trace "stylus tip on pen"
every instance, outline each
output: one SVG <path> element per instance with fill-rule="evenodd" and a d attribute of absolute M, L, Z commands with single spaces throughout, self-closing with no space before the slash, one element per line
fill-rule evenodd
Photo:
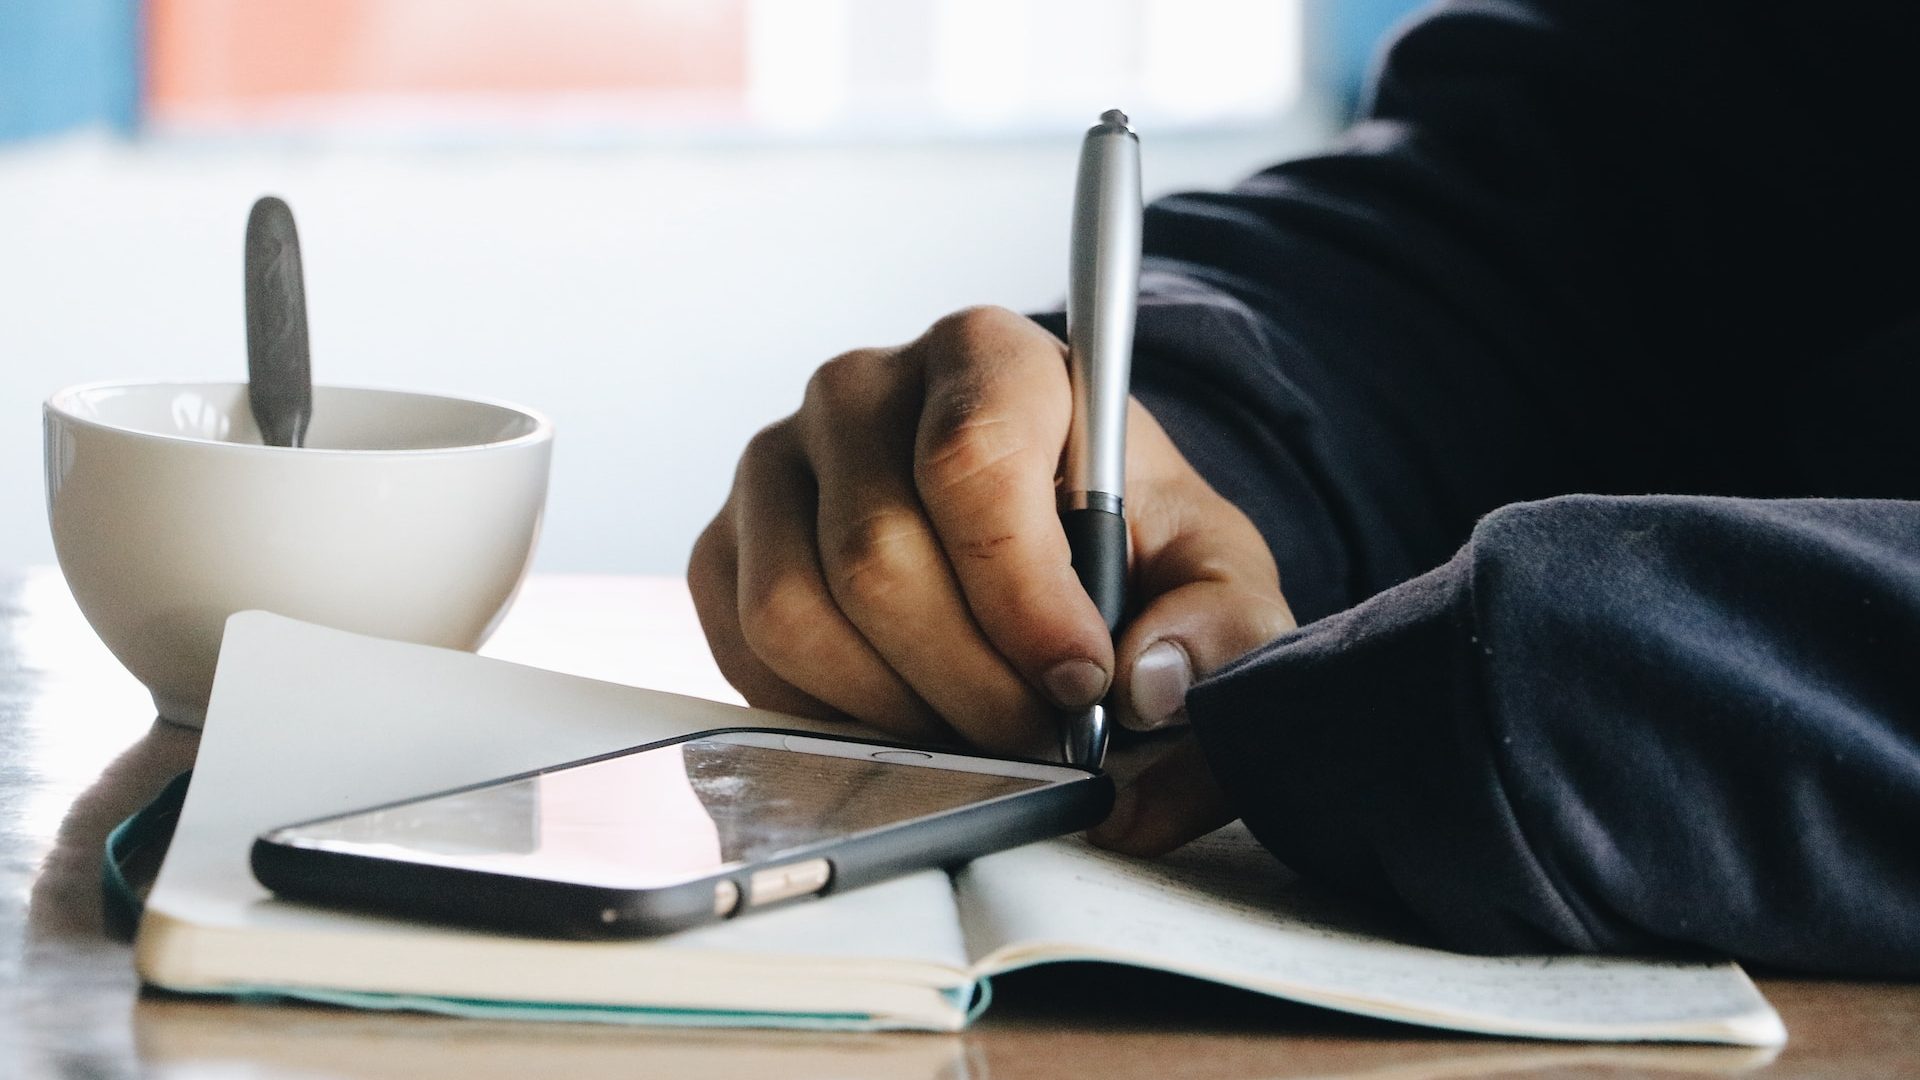
<path fill-rule="evenodd" d="M 1125 113 L 1118 109 L 1110 109 L 1101 114 L 1100 118 L 1101 122 L 1125 126 L 1129 124 L 1129 120 Z"/>

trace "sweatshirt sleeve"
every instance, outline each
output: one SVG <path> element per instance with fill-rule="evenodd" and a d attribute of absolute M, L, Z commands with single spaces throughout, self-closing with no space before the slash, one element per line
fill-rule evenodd
<path fill-rule="evenodd" d="M 1188 708 L 1209 761 L 1256 836 L 1296 869 L 1413 914 L 1450 946 L 1475 951 L 1622 951 L 1687 945 L 1796 970 L 1914 976 L 1920 967 L 1920 605 L 1920 502 L 1572 496 L 1507 507 L 1483 519 L 1464 548 L 1443 566 L 1274 642 L 1194 688 Z"/>
<path fill-rule="evenodd" d="M 1262 529 L 1302 628 L 1195 688 L 1188 713 L 1234 804 L 1265 844 L 1301 870 L 1414 912 L 1448 944 L 1472 950 L 1637 949 L 1682 943 L 1805 970 L 1920 974 L 1920 503 L 1920 431 L 1910 412 L 1920 393 L 1920 177 L 1903 137 L 1920 8 L 1858 0 L 1809 5 L 1778 0 L 1454 0 L 1412 25 L 1388 50 L 1368 114 L 1327 152 L 1273 167 L 1226 193 L 1170 197 L 1148 208 L 1135 390 L 1199 470 Z"/>
<path fill-rule="evenodd" d="M 1915 497 L 1912 427 L 1899 412 L 1920 390 L 1920 368 L 1872 341 L 1920 342 L 1920 170 L 1903 150 L 1910 53 L 1920 47 L 1920 11 L 1866 0 L 1726 4 L 1699 0 L 1461 0 L 1435 6 L 1387 50 L 1367 114 L 1324 152 L 1271 167 L 1228 192 L 1171 196 L 1148 207 L 1135 391 L 1207 478 L 1252 517 L 1272 546 L 1291 605 L 1304 622 L 1344 608 L 1448 560 L 1481 516 L 1503 505 L 1571 492 Z"/>

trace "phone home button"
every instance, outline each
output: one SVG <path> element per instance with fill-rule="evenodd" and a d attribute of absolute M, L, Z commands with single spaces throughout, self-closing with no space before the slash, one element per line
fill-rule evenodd
<path fill-rule="evenodd" d="M 759 906 L 820 891 L 828 884 L 832 869 L 826 858 L 816 858 L 792 864 L 756 871 L 750 876 L 748 886 L 748 902 L 750 906 Z"/>
<path fill-rule="evenodd" d="M 875 752 L 869 756 L 873 759 L 892 763 L 913 764 L 932 760 L 932 754 L 905 750 L 888 750 Z"/>

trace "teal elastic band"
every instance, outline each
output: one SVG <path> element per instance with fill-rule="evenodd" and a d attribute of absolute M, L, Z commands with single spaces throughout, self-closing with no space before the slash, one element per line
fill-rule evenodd
<path fill-rule="evenodd" d="M 157 846 L 162 848 L 171 839 L 192 774 L 190 769 L 176 777 L 148 804 L 114 828 L 107 836 L 103 853 L 102 872 L 103 913 L 107 928 L 125 938 L 131 938 L 143 912 L 143 893 L 133 885 L 128 876 L 128 866 L 140 854 Z"/>

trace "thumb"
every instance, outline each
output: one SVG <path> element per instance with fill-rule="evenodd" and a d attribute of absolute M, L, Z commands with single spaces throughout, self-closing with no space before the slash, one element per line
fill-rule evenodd
<path fill-rule="evenodd" d="M 1117 643 L 1115 690 L 1118 723 L 1133 730 L 1152 730 L 1185 723 L 1185 696 L 1192 684 L 1247 652 L 1294 628 L 1296 623 L 1280 591 L 1270 552 L 1254 526 L 1222 499 L 1225 516 L 1202 524 L 1195 522 L 1155 550 L 1143 552 L 1137 568 L 1137 593 L 1147 599 Z"/>

